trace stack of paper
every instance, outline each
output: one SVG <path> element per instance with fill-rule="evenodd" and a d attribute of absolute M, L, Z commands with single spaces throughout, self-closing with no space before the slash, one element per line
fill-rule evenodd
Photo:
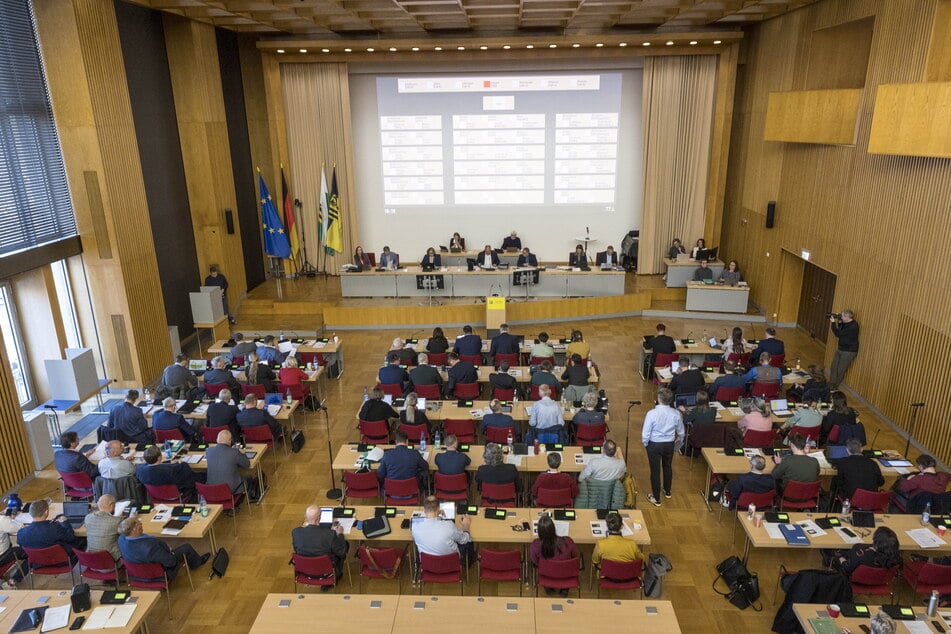
<path fill-rule="evenodd" d="M 136 604 L 124 604 L 126 605 L 105 606 L 101 606 L 94 609 L 83 626 L 83 630 L 101 629 L 108 628 L 123 628 L 127 626 L 133 615 L 136 608 Z"/>
<path fill-rule="evenodd" d="M 69 623 L 69 619 L 71 611 L 71 606 L 68 602 L 67 604 L 60 606 L 48 608 L 44 613 L 42 626 L 40 632 L 47 632 L 66 627 Z"/>
<path fill-rule="evenodd" d="M 189 464 L 196 464 L 200 462 L 204 459 L 204 454 L 191 454 L 182 457 L 182 462 Z"/>
<path fill-rule="evenodd" d="M 939 548 L 947 543 L 928 528 L 920 528 L 906 531 L 907 534 L 922 548 Z"/>
<path fill-rule="evenodd" d="M 271 416 L 275 416 L 279 414 L 282 406 L 279 404 L 272 404 L 267 406 L 267 411 Z"/>

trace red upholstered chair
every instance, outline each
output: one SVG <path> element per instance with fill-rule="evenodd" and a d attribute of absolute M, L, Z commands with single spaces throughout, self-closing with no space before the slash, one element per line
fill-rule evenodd
<path fill-rule="evenodd" d="M 481 366 L 483 363 L 482 354 L 472 354 L 474 355 L 466 354 L 460 354 L 459 357 L 460 361 L 465 361 L 471 363 L 477 367 Z"/>
<path fill-rule="evenodd" d="M 111 582 L 118 588 L 120 583 L 119 570 L 118 564 L 110 552 L 104 550 L 87 552 L 82 550 L 74 549 L 74 553 L 78 559 L 80 583 L 84 579 Z"/>
<path fill-rule="evenodd" d="M 497 484 L 483 483 L 481 486 L 481 506 L 486 507 L 517 507 L 517 498 L 515 482 L 504 484 Z"/>
<path fill-rule="evenodd" d="M 765 448 L 772 447 L 776 439 L 776 432 L 772 430 L 756 430 L 748 429 L 743 436 L 743 446 L 750 448 Z"/>
<path fill-rule="evenodd" d="M 473 421 L 470 419 L 445 419 L 443 422 L 444 430 L 447 435 L 451 434 L 456 435 L 460 443 L 473 443 L 476 441 Z"/>
<path fill-rule="evenodd" d="M 580 599 L 580 561 L 578 557 L 565 560 L 540 559 L 536 572 L 536 584 L 535 588 L 537 597 L 539 586 L 561 590 L 566 589 L 577 588 Z"/>
<path fill-rule="evenodd" d="M 860 564 L 851 574 L 850 579 L 853 595 L 880 596 L 889 595 L 894 603 L 894 589 L 893 585 L 900 569 L 898 565 L 888 568 L 874 567 Z"/>
<path fill-rule="evenodd" d="M 749 364 L 750 353 L 744 353 L 740 354 L 732 353 L 728 356 L 727 360 L 732 362 L 738 366 L 748 366 Z"/>
<path fill-rule="evenodd" d="M 205 391 L 208 395 L 213 397 L 217 396 L 220 391 L 224 389 L 229 389 L 227 384 L 213 383 L 205 383 L 204 386 Z"/>
<path fill-rule="evenodd" d="M 333 587 L 337 582 L 334 565 L 329 555 L 313 556 L 305 556 L 294 553 L 292 560 L 294 571 L 295 593 L 299 584 L 324 587 Z M 346 564 L 349 571 L 349 562 L 345 559 Z"/>
<path fill-rule="evenodd" d="M 441 556 L 430 555 L 425 553 L 420 553 L 420 582 L 419 591 L 422 595 L 424 583 L 458 583 L 460 588 L 460 595 L 464 594 L 460 556 L 456 552 Z"/>
<path fill-rule="evenodd" d="M 428 361 L 429 365 L 436 367 L 447 365 L 448 361 L 448 353 L 428 353 Z"/>
<path fill-rule="evenodd" d="M 513 437 L 513 440 L 517 438 L 517 433 L 514 427 L 486 427 L 485 432 L 485 439 L 486 443 L 493 442 L 506 445 L 508 440 L 508 434 L 511 433 Z"/>
<path fill-rule="evenodd" d="M 481 394 L 481 389 L 478 382 L 472 383 L 455 383 L 453 394 L 455 398 L 465 398 L 478 399 Z"/>
<path fill-rule="evenodd" d="M 805 438 L 810 438 L 818 443 L 821 427 L 801 427 L 797 425 L 791 428 L 788 433 L 788 438 L 798 434 Z"/>
<path fill-rule="evenodd" d="M 391 442 L 390 438 L 389 427 L 387 421 L 368 421 L 360 420 L 358 425 L 361 435 L 361 443 L 374 444 L 388 444 Z"/>
<path fill-rule="evenodd" d="M 763 398 L 768 400 L 775 398 L 779 395 L 781 384 L 778 382 L 770 382 L 766 383 L 755 381 L 750 389 L 750 395 Z"/>
<path fill-rule="evenodd" d="M 289 390 L 293 400 L 303 403 L 311 394 L 309 386 L 302 383 L 289 384 L 278 383 L 275 390 L 280 394 L 285 395 Z"/>
<path fill-rule="evenodd" d="M 599 423 L 597 424 L 579 424 L 575 426 L 575 443 L 579 446 L 603 446 L 608 428 L 606 423 Z"/>
<path fill-rule="evenodd" d="M 394 398 L 402 398 L 403 394 L 403 390 L 402 385 L 398 384 L 386 384 L 378 383 L 376 387 L 380 388 L 385 394 L 389 394 Z"/>
<path fill-rule="evenodd" d="M 573 506 L 573 500 L 570 489 L 566 488 L 557 489 L 539 488 L 537 492 L 535 506 L 545 508 L 569 508 Z"/>
<path fill-rule="evenodd" d="M 425 438 L 427 443 L 431 442 L 431 438 L 426 425 L 422 424 L 413 425 L 403 424 L 399 424 L 399 430 L 405 433 L 412 444 L 417 444 L 421 436 Z"/>
<path fill-rule="evenodd" d="M 169 619 L 172 617 L 169 582 L 165 569 L 158 563 L 132 563 L 122 559 L 126 571 L 129 585 L 133 588 L 137 589 L 165 591 L 168 603 Z M 189 568 L 188 568 L 183 557 L 179 565 L 186 570 L 190 586 L 193 592 L 194 588 Z"/>
<path fill-rule="evenodd" d="M 229 486 L 225 483 L 210 485 L 198 482 L 196 485 L 198 495 L 204 497 L 208 504 L 220 504 L 227 511 L 232 511 L 233 529 L 235 536 L 237 535 L 236 524 L 236 515 L 242 499 L 246 499 L 249 512 L 250 514 L 250 498 L 244 493 L 232 493 Z"/>
<path fill-rule="evenodd" d="M 891 490 L 878 492 L 861 489 L 856 489 L 851 500 L 851 507 L 855 510 L 871 511 L 875 513 L 886 513 L 891 502 L 892 494 Z"/>
<path fill-rule="evenodd" d="M 405 558 L 408 548 L 408 544 L 401 549 L 397 548 L 370 548 L 362 546 L 358 548 L 357 555 L 360 562 L 360 586 L 359 591 L 363 593 L 363 579 L 396 579 L 398 590 L 400 585 L 399 580 L 402 562 Z"/>
<path fill-rule="evenodd" d="M 670 367 L 672 362 L 679 361 L 680 355 L 676 353 L 657 353 L 654 357 L 654 368 Z"/>
<path fill-rule="evenodd" d="M 745 391 L 743 387 L 732 388 L 726 387 L 718 387 L 715 395 L 714 400 L 724 402 L 736 401 L 743 396 Z"/>
<path fill-rule="evenodd" d="M 298 350 L 297 354 L 296 356 L 300 367 L 303 367 L 310 363 L 317 363 L 319 353 L 313 352 L 302 352 Z"/>
<path fill-rule="evenodd" d="M 58 472 L 63 482 L 64 490 L 64 494 L 67 499 L 82 500 L 90 500 L 94 497 L 93 488 L 93 482 L 85 472 Z"/>
<path fill-rule="evenodd" d="M 344 484 L 344 498 L 348 501 L 355 499 L 375 499 L 381 497 L 379 479 L 374 471 L 366 472 L 345 472 L 343 476 Z"/>
<path fill-rule="evenodd" d="M 438 400 L 442 397 L 440 387 L 438 384 L 421 384 L 419 385 L 414 385 L 414 390 L 419 397 L 429 399 Z"/>
<path fill-rule="evenodd" d="M 203 426 L 201 429 L 203 439 L 207 444 L 216 443 L 218 434 L 222 431 L 230 431 L 229 426 L 211 427 L 207 427 Z"/>
<path fill-rule="evenodd" d="M 179 429 L 174 429 L 170 430 L 154 430 L 157 443 L 163 443 L 166 441 L 172 441 L 170 442 L 184 440 L 182 433 Z"/>
<path fill-rule="evenodd" d="M 266 444 L 270 450 L 271 448 L 274 458 L 276 470 L 278 465 L 276 450 L 274 452 L 275 442 L 273 434 L 269 426 L 265 424 L 261 425 L 248 427 L 241 427 L 240 430 L 246 444 Z M 287 444 L 285 441 L 284 446 L 285 455 L 288 454 Z"/>
<path fill-rule="evenodd" d="M 746 492 L 741 493 L 735 504 L 734 511 L 748 510 L 751 505 L 755 505 L 756 511 L 765 510 L 771 510 L 775 505 L 775 491 L 760 492 L 762 493 Z M 732 538 L 731 543 L 735 538 L 735 533 L 737 517 L 737 513 L 733 512 Z M 718 522 L 720 521 L 724 507 L 721 504 L 718 514 Z M 726 491 L 724 493 L 728 502 L 732 502 L 729 497 Z"/>
<path fill-rule="evenodd" d="M 66 550 L 60 545 L 57 544 L 49 547 L 37 549 L 22 547 L 26 554 L 31 574 L 30 581 L 32 590 L 34 586 L 34 575 L 53 575 L 70 574 L 72 584 L 76 584 L 73 574 L 73 565 Z"/>
<path fill-rule="evenodd" d="M 493 365 L 498 368 L 502 361 L 508 361 L 511 367 L 519 366 L 519 353 L 511 353 L 507 354 L 503 353 L 499 353 L 495 355 L 493 361 Z"/>
<path fill-rule="evenodd" d="M 454 501 L 464 501 L 468 500 L 468 493 L 469 481 L 466 473 L 450 475 L 442 474 L 437 472 L 434 477 L 435 483 L 435 495 L 439 500 Z"/>
<path fill-rule="evenodd" d="M 375 252 L 368 252 L 364 253 L 366 254 L 370 262 L 371 266 L 376 267 L 377 265 L 376 261 Z"/>
<path fill-rule="evenodd" d="M 778 355 L 771 355 L 770 365 L 774 367 L 781 368 L 784 366 L 785 354 L 780 354 Z"/>
<path fill-rule="evenodd" d="M 505 389 L 497 387 L 492 387 L 492 398 L 510 402 L 514 400 L 514 398 L 516 391 L 515 389 Z"/>
<path fill-rule="evenodd" d="M 181 493 L 176 485 L 159 485 L 143 484 L 146 490 L 152 503 L 171 503 L 183 504 Z"/>
<path fill-rule="evenodd" d="M 263 384 L 243 384 L 242 387 L 242 393 L 245 397 L 249 394 L 254 394 L 260 399 L 265 399 L 267 391 Z"/>
<path fill-rule="evenodd" d="M 401 506 L 417 506 L 421 504 L 419 486 L 419 482 L 416 478 L 398 479 L 385 478 L 384 480 L 383 487 L 386 505 Z"/>
<path fill-rule="evenodd" d="M 555 366 L 555 357 L 540 357 L 532 356 L 529 363 L 533 366 L 538 366 L 542 364 L 542 363 L 546 361 L 550 362 L 553 367 Z"/>
<path fill-rule="evenodd" d="M 913 597 L 920 594 L 928 595 L 936 589 L 940 595 L 951 593 L 951 565 L 942 565 L 931 563 L 927 561 L 906 561 L 901 570 L 902 576 L 908 584 L 912 592 Z"/>
<path fill-rule="evenodd" d="M 245 360 L 246 360 L 245 356 L 239 355 L 237 356 L 232 357 L 232 364 L 236 366 L 242 366 L 245 364 Z"/>
<path fill-rule="evenodd" d="M 522 565 L 520 550 L 494 550 L 483 548 L 479 552 L 479 579 L 478 592 L 481 597 L 481 584 L 483 579 L 497 582 L 508 581 L 513 581 L 518 584 L 521 597 Z"/>
<path fill-rule="evenodd" d="M 598 568 L 598 585 L 597 598 L 600 598 L 600 592 L 602 588 L 614 590 L 641 590 L 641 599 L 643 599 L 643 585 L 642 581 L 643 561 L 638 559 L 630 562 L 623 562 L 607 559 L 602 559 L 599 566 L 591 566 L 591 574 Z"/>
<path fill-rule="evenodd" d="M 800 482 L 790 480 L 786 485 L 782 493 L 780 501 L 780 510 L 790 509 L 801 510 L 818 510 L 819 496 L 821 488 L 821 481 L 809 482 Z"/>

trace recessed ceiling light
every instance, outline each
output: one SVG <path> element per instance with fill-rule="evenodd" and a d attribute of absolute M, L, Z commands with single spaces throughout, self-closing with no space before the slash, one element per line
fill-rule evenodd
<path fill-rule="evenodd" d="M 366 49 L 368 53 L 369 52 L 373 53 L 375 49 L 371 47 L 370 47 Z"/>
<path fill-rule="evenodd" d="M 488 50 L 488 46 L 484 45 L 483 45 L 479 47 L 481 51 L 482 50 Z"/>
<path fill-rule="evenodd" d="M 534 45 L 533 44 L 529 44 L 525 47 L 528 49 L 533 49 L 534 47 Z"/>
<path fill-rule="evenodd" d="M 463 46 L 457 46 L 457 50 L 462 51 L 466 50 L 465 49 L 465 47 Z"/>
<path fill-rule="evenodd" d="M 412 47 L 412 51 L 417 52 L 420 50 L 419 47 Z"/>
<path fill-rule="evenodd" d="M 300 51 L 298 52 L 303 53 L 307 53 L 307 49 L 303 48 L 302 48 L 298 50 Z"/>
<path fill-rule="evenodd" d="M 688 43 L 691 45 L 696 45 L 699 43 L 695 40 L 693 40 Z"/>
<path fill-rule="evenodd" d="M 552 43 L 554 44 L 549 44 L 549 48 L 553 48 L 551 49 L 557 48 L 557 44 L 556 44 Z"/>
<path fill-rule="evenodd" d="M 505 46 L 504 44 L 502 48 L 505 50 L 507 50 L 511 49 L 511 46 L 506 44 Z"/>
<path fill-rule="evenodd" d="M 286 53 L 285 52 L 285 50 L 283 49 L 277 49 L 276 52 L 280 54 Z"/>
<path fill-rule="evenodd" d="M 626 42 L 622 42 L 618 44 L 620 48 L 621 47 L 626 47 L 628 44 Z"/>
<path fill-rule="evenodd" d="M 329 53 L 330 51 L 331 50 L 327 48 L 323 48 L 322 51 L 324 53 Z"/>
<path fill-rule="evenodd" d="M 651 46 L 651 43 L 649 42 L 643 42 L 642 46 L 647 47 Z"/>
<path fill-rule="evenodd" d="M 675 43 L 672 41 L 667 41 L 666 44 L 667 46 L 671 46 Z"/>
<path fill-rule="evenodd" d="M 435 49 L 433 50 L 437 51 L 441 51 L 443 50 L 441 46 L 437 46 L 433 48 Z"/>
<path fill-rule="evenodd" d="M 599 42 L 595 46 L 600 48 L 604 46 L 604 44 Z"/>
<path fill-rule="evenodd" d="M 581 45 L 578 43 L 573 43 L 572 46 L 574 48 L 579 48 Z"/>
<path fill-rule="evenodd" d="M 352 52 L 352 48 L 345 48 L 343 52 L 350 53 Z"/>
<path fill-rule="evenodd" d="M 389 50 L 391 52 L 397 52 L 398 49 L 395 47 L 390 47 Z"/>
<path fill-rule="evenodd" d="M 721 44 L 722 41 L 720 40 L 715 40 L 714 39 L 713 44 L 717 45 Z"/>

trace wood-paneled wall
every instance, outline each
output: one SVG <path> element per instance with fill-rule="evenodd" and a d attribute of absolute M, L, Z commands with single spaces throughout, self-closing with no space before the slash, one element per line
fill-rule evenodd
<path fill-rule="evenodd" d="M 915 435 L 943 461 L 951 460 L 947 367 L 948 341 L 951 336 L 951 264 L 946 251 L 951 239 L 951 160 L 932 158 L 880 156 L 867 151 L 878 85 L 925 81 L 931 31 L 939 3 L 934 0 L 827 0 L 761 24 L 750 31 L 747 63 L 740 67 L 721 251 L 725 257 L 738 258 L 752 287 L 752 299 L 770 316 L 776 312 L 782 295 L 781 248 L 794 255 L 807 248 L 813 263 L 837 275 L 835 309 L 853 308 L 862 329 L 860 354 L 846 376 L 846 383 L 901 426 L 908 424 L 911 401 L 926 401 Z M 807 85 L 810 34 L 815 30 L 869 17 L 875 20 L 855 146 L 817 146 L 763 141 L 765 106 L 770 91 L 803 90 Z M 777 200 L 777 221 L 774 230 L 764 228 L 765 207 L 768 200 Z M 826 350 L 826 362 L 831 361 L 832 344 Z"/>
<path fill-rule="evenodd" d="M 8 491 L 33 471 L 33 463 L 21 410 L 8 355 L 5 346 L 0 345 L 0 458 L 0 491 Z"/>

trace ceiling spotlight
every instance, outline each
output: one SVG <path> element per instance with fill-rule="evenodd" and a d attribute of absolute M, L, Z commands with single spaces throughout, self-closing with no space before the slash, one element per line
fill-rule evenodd
<path fill-rule="evenodd" d="M 672 41 L 667 41 L 666 44 L 667 46 L 671 46 L 675 43 Z"/>
<path fill-rule="evenodd" d="M 352 52 L 352 48 L 345 48 L 343 52 L 350 53 Z"/>
<path fill-rule="evenodd" d="M 573 43 L 572 46 L 574 48 L 579 48 L 581 45 L 578 43 Z"/>
<path fill-rule="evenodd" d="M 649 42 L 644 42 L 643 41 L 642 46 L 647 47 L 651 46 L 651 43 Z"/>
<path fill-rule="evenodd" d="M 397 52 L 398 49 L 395 47 L 390 47 L 389 50 L 391 52 Z"/>
<path fill-rule="evenodd" d="M 437 51 L 441 51 L 443 50 L 441 46 L 437 46 L 433 48 L 435 49 L 433 50 Z"/>
<path fill-rule="evenodd" d="M 557 44 L 556 44 L 552 43 L 554 44 L 549 44 L 549 48 L 553 49 L 556 48 L 557 48 Z"/>
<path fill-rule="evenodd" d="M 411 51 L 418 52 L 420 50 L 419 47 L 412 47 Z"/>
<path fill-rule="evenodd" d="M 283 49 L 277 49 L 276 52 L 280 54 L 286 53 L 285 52 L 285 50 Z"/>
<path fill-rule="evenodd" d="M 462 51 L 466 50 L 464 46 L 459 46 L 458 45 L 457 50 Z"/>
<path fill-rule="evenodd" d="M 322 51 L 324 53 L 329 53 L 330 51 L 331 50 L 327 48 L 323 48 Z"/>
<path fill-rule="evenodd" d="M 699 43 L 695 40 L 693 40 L 688 43 L 691 45 L 696 45 Z"/>
<path fill-rule="evenodd" d="M 525 48 L 529 49 L 533 49 L 534 47 L 534 45 L 533 44 L 529 44 L 525 46 L 527 47 Z"/>
<path fill-rule="evenodd" d="M 621 47 L 626 47 L 628 44 L 626 42 L 622 42 L 618 44 L 620 48 Z"/>
<path fill-rule="evenodd" d="M 307 53 L 307 49 L 302 48 L 298 50 L 301 53 Z"/>
<path fill-rule="evenodd" d="M 713 44 L 717 45 L 721 44 L 722 41 L 720 40 L 715 40 L 714 39 Z"/>
<path fill-rule="evenodd" d="M 504 44 L 502 48 L 505 50 L 507 50 L 511 49 L 511 46 L 506 44 L 505 46 Z"/>
<path fill-rule="evenodd" d="M 488 50 L 488 47 L 485 45 L 479 46 L 480 50 Z"/>
<path fill-rule="evenodd" d="M 371 47 L 370 47 L 366 49 L 366 51 L 371 53 L 375 51 L 375 49 Z"/>
<path fill-rule="evenodd" d="M 597 42 L 595 46 L 599 48 L 604 46 L 604 44 L 599 42 L 598 44 Z"/>

